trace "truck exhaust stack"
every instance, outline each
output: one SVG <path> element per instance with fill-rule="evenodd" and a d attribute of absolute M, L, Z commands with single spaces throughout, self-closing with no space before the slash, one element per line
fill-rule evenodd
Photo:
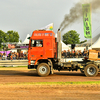
<path fill-rule="evenodd" d="M 57 30 L 60 31 L 60 28 Z"/>
<path fill-rule="evenodd" d="M 62 49 L 61 38 L 61 34 L 60 29 L 59 27 L 57 34 L 57 58 L 60 59 L 61 59 L 61 53 Z"/>

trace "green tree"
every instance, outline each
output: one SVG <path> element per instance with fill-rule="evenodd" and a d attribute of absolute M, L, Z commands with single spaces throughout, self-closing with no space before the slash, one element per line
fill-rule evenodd
<path fill-rule="evenodd" d="M 7 31 L 7 36 L 8 34 L 7 38 L 8 36 L 7 42 L 19 42 L 19 36 L 18 32 L 11 30 L 12 31 Z"/>
<path fill-rule="evenodd" d="M 2 49 L 2 44 L 1 43 L 5 43 L 6 41 L 5 36 L 6 38 L 6 33 L 1 30 L 0 29 L 0 49 Z"/>
<path fill-rule="evenodd" d="M 81 41 L 80 44 L 87 42 L 87 40 L 83 40 L 85 41 Z"/>
<path fill-rule="evenodd" d="M 79 34 L 74 30 L 70 30 L 72 31 L 69 31 L 63 35 L 63 42 L 66 44 L 79 44 L 80 42 Z"/>
<path fill-rule="evenodd" d="M 4 48 L 3 47 L 2 43 L 11 42 L 19 42 L 19 36 L 18 32 L 13 31 L 9 31 L 6 33 L 1 30 L 0 31 L 0 49 Z"/>
<path fill-rule="evenodd" d="M 22 40 L 19 41 L 22 43 Z"/>

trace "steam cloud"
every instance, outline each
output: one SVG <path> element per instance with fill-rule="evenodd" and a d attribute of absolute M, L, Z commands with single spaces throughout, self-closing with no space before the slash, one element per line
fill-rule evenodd
<path fill-rule="evenodd" d="M 87 0 L 85 3 L 84 0 L 83 1 L 81 0 L 82 1 L 76 4 L 75 5 L 74 7 L 70 9 L 70 13 L 65 15 L 65 17 L 60 26 L 61 31 L 62 31 L 68 26 L 72 23 L 78 20 L 82 15 L 82 4 L 89 3 L 92 5 L 92 12 L 94 12 L 98 9 L 100 8 L 100 0 Z M 87 1 L 88 1 L 88 2 L 87 3 Z"/>

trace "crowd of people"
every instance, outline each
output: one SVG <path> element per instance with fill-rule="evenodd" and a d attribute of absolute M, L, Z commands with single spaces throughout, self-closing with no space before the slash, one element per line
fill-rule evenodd
<path fill-rule="evenodd" d="M 81 58 L 85 57 L 89 55 L 89 51 L 85 49 L 84 49 L 83 53 L 81 50 L 75 50 L 77 51 L 73 50 L 69 50 L 65 51 L 67 50 L 62 51 L 62 58 Z"/>
<path fill-rule="evenodd" d="M 23 51 L 19 52 L 13 52 L 11 51 L 7 56 L 6 53 L 2 53 L 4 54 L 0 53 L 0 60 L 18 60 L 27 59 L 28 57 L 28 52 L 24 52 L 23 54 Z M 85 50 L 82 52 L 80 51 L 82 50 L 76 50 L 78 51 L 72 50 L 66 50 L 62 51 L 62 58 L 83 58 L 84 56 L 88 56 L 89 54 L 88 50 L 83 49 Z"/>
<path fill-rule="evenodd" d="M 81 50 L 75 50 L 77 51 L 73 50 L 65 50 L 61 52 L 62 58 L 79 58 L 88 57 L 89 55 L 89 51 L 85 49 L 84 49 L 83 53 Z M 21 60 L 29 58 L 28 57 L 28 52 L 24 52 L 23 54 L 23 51 L 19 52 L 13 52 L 11 51 L 7 56 L 6 53 L 2 53 L 4 54 L 0 53 L 0 60 Z M 98 56 L 100 59 L 100 52 L 98 52 Z"/>
<path fill-rule="evenodd" d="M 28 53 L 26 52 L 23 53 L 23 51 L 19 52 L 13 52 L 11 51 L 8 55 L 5 53 L 0 53 L 0 60 L 18 60 L 27 59 L 28 55 Z"/>

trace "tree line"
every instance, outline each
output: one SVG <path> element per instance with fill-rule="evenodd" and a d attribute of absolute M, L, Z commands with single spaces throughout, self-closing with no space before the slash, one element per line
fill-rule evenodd
<path fill-rule="evenodd" d="M 80 39 L 79 35 L 75 30 L 71 30 L 67 32 L 62 36 L 64 38 L 62 39 L 65 44 L 80 44 L 86 42 L 88 40 L 80 41 Z"/>
<path fill-rule="evenodd" d="M 11 42 L 19 42 L 19 36 L 18 32 L 12 30 L 8 31 L 5 33 L 4 31 L 0 30 L 0 48 L 1 50 L 4 46 L 3 47 L 2 43 Z M 66 44 L 80 44 L 85 42 L 88 40 L 81 41 L 80 43 L 80 38 L 78 33 L 74 30 L 69 30 L 71 31 L 66 32 L 62 37 L 63 42 Z"/>
<path fill-rule="evenodd" d="M 19 42 L 19 36 L 18 32 L 12 30 L 5 32 L 1 30 L 0 31 L 0 48 L 1 50 L 4 46 L 3 47 L 2 43 L 11 42 Z"/>

